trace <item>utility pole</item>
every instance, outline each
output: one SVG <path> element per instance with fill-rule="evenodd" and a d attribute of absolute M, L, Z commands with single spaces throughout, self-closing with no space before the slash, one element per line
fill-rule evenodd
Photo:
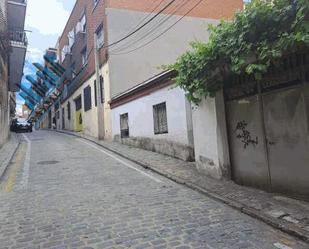
<path fill-rule="evenodd" d="M 97 41 L 97 35 L 98 34 L 94 33 L 94 43 L 95 63 L 96 82 L 97 102 L 97 110 L 98 130 L 98 138 L 99 140 L 103 140 L 105 136 L 104 119 L 104 103 L 101 103 L 101 99 L 100 78 L 100 68 L 99 53 L 99 49 Z M 102 92 L 102 94 L 104 94 L 103 91 Z M 103 90 L 104 89 L 102 85 Z"/>

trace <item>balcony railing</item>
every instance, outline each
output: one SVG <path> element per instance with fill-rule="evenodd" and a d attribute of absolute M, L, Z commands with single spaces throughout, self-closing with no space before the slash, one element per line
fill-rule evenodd
<path fill-rule="evenodd" d="M 9 31 L 9 38 L 13 45 L 27 46 L 28 42 L 27 38 L 26 33 L 25 31 Z"/>

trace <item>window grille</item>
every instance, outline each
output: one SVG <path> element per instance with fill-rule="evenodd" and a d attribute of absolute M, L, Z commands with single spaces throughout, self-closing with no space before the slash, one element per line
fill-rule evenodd
<path fill-rule="evenodd" d="M 87 111 L 91 109 L 92 108 L 91 97 L 91 88 L 92 87 L 88 86 L 84 89 L 84 110 Z"/>
<path fill-rule="evenodd" d="M 121 138 L 125 138 L 129 137 L 129 128 L 128 117 L 128 113 L 126 113 L 121 115 L 120 116 L 120 124 Z"/>
<path fill-rule="evenodd" d="M 67 110 L 68 120 L 71 120 L 71 105 L 69 101 L 67 104 Z"/>
<path fill-rule="evenodd" d="M 100 89 L 101 99 L 101 103 L 104 103 L 105 99 L 104 94 L 104 80 L 103 76 L 100 76 Z"/>
<path fill-rule="evenodd" d="M 167 113 L 166 108 L 166 104 L 165 102 L 153 106 L 153 110 L 154 126 L 154 133 L 157 134 L 161 134 L 168 133 Z"/>
<path fill-rule="evenodd" d="M 82 105 L 81 96 L 76 99 L 75 100 L 75 110 L 78 111 L 82 108 Z"/>
<path fill-rule="evenodd" d="M 94 80 L 94 87 L 95 101 L 95 106 L 97 106 L 97 87 L 96 80 Z"/>

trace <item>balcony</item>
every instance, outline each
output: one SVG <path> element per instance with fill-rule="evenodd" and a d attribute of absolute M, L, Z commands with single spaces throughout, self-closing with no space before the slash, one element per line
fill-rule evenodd
<path fill-rule="evenodd" d="M 24 30 L 26 11 L 27 4 L 26 0 L 7 0 L 7 15 L 8 35 L 10 42 L 11 48 L 11 52 L 9 58 L 9 90 L 13 92 L 18 91 L 18 87 L 15 85 L 19 84 L 23 75 L 23 70 L 26 52 L 27 44 L 27 38 Z"/>
<path fill-rule="evenodd" d="M 25 31 L 9 31 L 9 36 L 10 42 L 12 47 L 22 47 L 26 48 L 28 44 L 27 36 Z"/>
<path fill-rule="evenodd" d="M 13 92 L 19 91 L 18 90 L 17 84 L 19 84 L 23 75 L 23 70 L 26 53 L 27 47 L 27 39 L 26 35 L 24 31 L 9 31 L 9 36 L 11 48 L 11 52 L 9 58 L 9 90 Z"/>

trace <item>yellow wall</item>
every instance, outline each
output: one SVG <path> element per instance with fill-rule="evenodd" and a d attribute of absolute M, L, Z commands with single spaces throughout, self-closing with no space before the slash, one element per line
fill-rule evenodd
<path fill-rule="evenodd" d="M 75 131 L 78 132 L 82 131 L 83 129 L 83 123 L 82 110 L 77 110 L 79 111 L 75 111 Z"/>

